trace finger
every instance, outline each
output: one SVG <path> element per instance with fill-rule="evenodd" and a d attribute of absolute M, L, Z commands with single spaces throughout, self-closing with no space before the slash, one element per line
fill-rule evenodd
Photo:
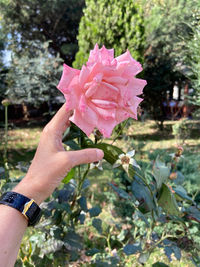
<path fill-rule="evenodd" d="M 69 122 L 69 118 L 72 116 L 73 112 L 74 111 L 66 111 L 66 104 L 63 104 L 63 105 L 57 112 L 51 120 L 48 125 L 51 129 L 52 132 L 55 133 L 62 135 L 62 134 L 70 124 Z"/>
<path fill-rule="evenodd" d="M 77 166 L 77 165 L 89 163 L 96 162 L 102 159 L 104 155 L 103 151 L 99 149 L 82 149 L 84 150 L 75 151 L 71 151 L 65 152 L 69 158 L 71 167 Z"/>

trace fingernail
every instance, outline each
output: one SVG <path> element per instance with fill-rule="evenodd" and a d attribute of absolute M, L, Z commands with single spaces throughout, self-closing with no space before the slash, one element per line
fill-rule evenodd
<path fill-rule="evenodd" d="M 104 152 L 102 150 L 98 149 L 96 150 L 97 156 L 99 159 L 102 159 L 104 155 Z"/>

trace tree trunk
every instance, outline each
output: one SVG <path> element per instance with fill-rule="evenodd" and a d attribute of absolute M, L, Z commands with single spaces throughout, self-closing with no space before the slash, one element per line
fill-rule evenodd
<path fill-rule="evenodd" d="M 184 88 L 184 100 L 183 113 L 183 117 L 186 118 L 188 117 L 188 113 L 190 113 L 188 111 L 187 98 L 189 90 L 189 85 L 187 81 Z"/>

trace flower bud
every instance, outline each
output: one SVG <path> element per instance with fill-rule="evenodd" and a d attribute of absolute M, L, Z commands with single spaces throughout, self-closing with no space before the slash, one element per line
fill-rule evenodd
<path fill-rule="evenodd" d="M 5 99 L 3 100 L 2 100 L 1 104 L 6 107 L 7 105 L 8 107 L 11 103 L 12 102 L 8 99 Z"/>
<path fill-rule="evenodd" d="M 176 157 L 180 157 L 182 155 L 183 151 L 183 147 L 179 146 L 178 145 L 177 150 L 175 154 Z"/>

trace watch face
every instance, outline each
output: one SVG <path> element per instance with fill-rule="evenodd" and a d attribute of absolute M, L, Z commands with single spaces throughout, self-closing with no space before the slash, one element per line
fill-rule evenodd
<path fill-rule="evenodd" d="M 2 195 L 0 199 L 0 204 L 3 204 L 11 207 L 16 209 L 22 213 L 25 216 L 28 221 L 28 225 L 32 226 L 36 224 L 39 220 L 41 216 L 41 210 L 38 205 L 37 205 L 33 199 L 30 199 L 18 193 L 14 192 L 7 192 Z"/>

